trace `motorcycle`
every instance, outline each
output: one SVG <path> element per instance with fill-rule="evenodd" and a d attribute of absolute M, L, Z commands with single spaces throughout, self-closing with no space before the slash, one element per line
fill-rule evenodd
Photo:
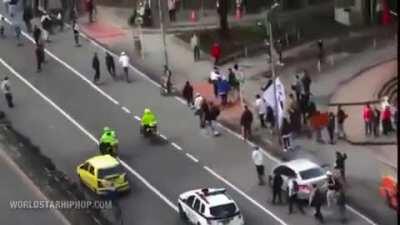
<path fill-rule="evenodd" d="M 118 145 L 117 144 L 113 145 L 112 145 L 108 143 L 100 143 L 99 148 L 101 154 L 104 155 L 108 154 L 114 157 L 118 157 L 117 156 Z"/>
<path fill-rule="evenodd" d="M 157 132 L 157 124 L 155 123 L 156 124 L 152 124 L 148 126 L 141 126 L 141 131 L 140 129 L 141 134 L 145 137 L 149 137 L 154 135 L 157 134 L 158 130 Z"/>

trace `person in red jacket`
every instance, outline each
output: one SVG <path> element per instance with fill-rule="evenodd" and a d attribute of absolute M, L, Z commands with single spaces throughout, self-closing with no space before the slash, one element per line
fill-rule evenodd
<path fill-rule="evenodd" d="M 363 109 L 363 117 L 365 124 L 365 135 L 368 136 L 372 134 L 372 125 L 373 113 L 371 108 L 369 104 L 366 104 Z"/>
<path fill-rule="evenodd" d="M 392 115 L 391 114 L 390 107 L 388 106 L 387 105 L 382 113 L 382 115 L 381 120 L 382 118 L 383 134 L 386 135 L 387 135 L 392 131 L 391 118 Z"/>
<path fill-rule="evenodd" d="M 211 49 L 211 54 L 214 59 L 214 65 L 217 65 L 221 56 L 221 50 L 220 46 L 218 42 L 214 42 L 214 43 Z"/>

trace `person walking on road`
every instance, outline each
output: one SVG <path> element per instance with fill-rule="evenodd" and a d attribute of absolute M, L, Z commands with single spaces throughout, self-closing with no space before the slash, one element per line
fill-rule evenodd
<path fill-rule="evenodd" d="M 188 106 L 189 107 L 193 108 L 194 107 L 193 92 L 193 86 L 191 85 L 189 81 L 186 81 L 185 85 L 182 91 L 182 95 L 186 101 Z"/>
<path fill-rule="evenodd" d="M 105 61 L 107 69 L 112 78 L 115 80 L 116 78 L 115 65 L 113 56 L 108 52 L 106 52 Z"/>
<path fill-rule="evenodd" d="M 13 108 L 14 106 L 13 101 L 13 97 L 11 92 L 11 88 L 9 80 L 10 79 L 6 76 L 1 82 L 1 89 L 5 97 L 7 104 L 9 108 Z"/>
<path fill-rule="evenodd" d="M 344 111 L 341 106 L 342 105 L 338 105 L 337 117 L 338 131 L 338 138 L 346 139 L 346 135 L 344 131 L 344 123 L 348 116 Z"/>
<path fill-rule="evenodd" d="M 285 152 L 292 149 L 291 143 L 292 135 L 292 126 L 288 118 L 286 117 L 284 117 L 282 121 L 281 132 L 281 137 L 283 145 L 283 151 Z"/>
<path fill-rule="evenodd" d="M 293 210 L 293 204 L 297 204 L 297 206 L 299 210 L 302 214 L 306 214 L 305 213 L 301 204 L 301 203 L 298 198 L 299 185 L 298 184 L 294 177 L 290 177 L 288 183 L 288 188 L 289 206 L 289 214 L 292 214 Z"/>
<path fill-rule="evenodd" d="M 369 104 L 366 104 L 363 109 L 363 116 L 365 127 L 365 136 L 370 136 L 372 133 L 372 125 L 373 113 L 371 108 Z"/>
<path fill-rule="evenodd" d="M 247 105 L 244 105 L 244 110 L 241 116 L 240 125 L 241 125 L 242 133 L 242 134 L 244 141 L 249 140 L 247 139 L 251 138 L 251 128 L 253 120 L 253 115 L 251 111 L 249 110 Z"/>
<path fill-rule="evenodd" d="M 336 154 L 335 170 L 336 169 L 338 169 L 340 172 L 341 178 L 344 180 L 342 181 L 346 181 L 345 174 L 345 161 L 347 158 L 347 154 L 345 153 L 341 153 L 337 151 Z"/>
<path fill-rule="evenodd" d="M 169 18 L 170 22 L 175 22 L 176 20 L 176 0 L 168 0 L 168 6 Z"/>
<path fill-rule="evenodd" d="M 37 45 L 41 42 L 41 36 L 42 32 L 40 28 L 35 24 L 33 28 L 33 35 L 35 42 L 36 46 Z"/>
<path fill-rule="evenodd" d="M 5 19 L 4 17 L 0 15 L 0 37 L 3 38 L 5 37 Z"/>
<path fill-rule="evenodd" d="M 23 44 L 21 38 L 22 32 L 20 23 L 16 21 L 14 24 L 14 28 L 17 42 L 17 46 L 22 46 Z"/>
<path fill-rule="evenodd" d="M 265 169 L 263 163 L 263 155 L 261 152 L 260 148 L 257 145 L 252 152 L 252 154 L 251 154 L 253 162 L 256 168 L 258 180 L 259 181 L 258 185 L 263 186 L 261 185 L 265 185 Z"/>
<path fill-rule="evenodd" d="M 93 83 L 97 84 L 100 78 L 100 64 L 97 53 L 95 52 L 93 57 L 92 64 L 92 69 L 93 67 L 95 74 L 94 72 L 94 76 Z"/>
<path fill-rule="evenodd" d="M 380 130 L 380 117 L 381 113 L 379 109 L 377 108 L 379 107 L 374 106 L 372 110 L 373 112 L 372 122 L 372 126 L 374 137 L 379 137 L 380 133 L 379 128 Z"/>
<path fill-rule="evenodd" d="M 50 42 L 50 38 L 49 37 L 51 29 L 52 24 L 50 16 L 47 14 L 43 14 L 41 18 L 41 23 L 43 30 L 42 29 L 43 34 L 43 38 L 46 42 Z"/>
<path fill-rule="evenodd" d="M 329 112 L 328 117 L 328 121 L 327 128 L 329 136 L 330 141 L 329 141 L 332 146 L 335 142 L 335 126 L 336 122 L 335 115 L 331 112 Z"/>
<path fill-rule="evenodd" d="M 42 68 L 42 64 L 44 63 L 45 58 L 45 54 L 43 46 L 43 44 L 40 44 L 36 45 L 35 53 L 37 65 L 37 71 L 38 73 L 41 72 Z"/>
<path fill-rule="evenodd" d="M 200 52 L 199 43 L 199 39 L 195 33 L 194 33 L 190 41 L 191 46 L 193 50 L 194 58 L 195 63 L 196 61 L 200 60 Z"/>
<path fill-rule="evenodd" d="M 127 56 L 125 52 L 121 52 L 121 54 L 119 58 L 119 62 L 123 69 L 125 76 L 127 84 L 128 83 L 130 83 L 129 74 L 129 62 L 130 60 L 128 56 Z"/>
<path fill-rule="evenodd" d="M 316 184 L 312 184 L 313 189 L 312 190 L 309 197 L 309 205 L 315 208 L 315 210 L 314 217 L 322 223 L 325 221 L 321 212 L 321 207 L 324 200 L 324 196 L 322 192 L 319 187 L 318 188 Z"/>
<path fill-rule="evenodd" d="M 265 100 L 263 98 L 262 99 L 258 93 L 256 96 L 255 104 L 254 102 L 255 109 L 258 113 L 259 118 L 260 122 L 262 128 L 266 128 L 265 119 L 266 113 L 266 109 L 267 109 Z"/>
<path fill-rule="evenodd" d="M 329 171 L 326 172 L 327 178 L 327 190 L 328 188 L 326 195 L 327 202 L 327 206 L 329 207 L 332 205 L 332 201 L 333 203 L 335 197 L 336 191 L 337 186 L 336 181 L 333 176 L 331 172 Z"/>
<path fill-rule="evenodd" d="M 79 42 L 79 32 L 80 28 L 77 22 L 74 20 L 72 24 L 72 28 L 74 37 L 75 45 L 76 47 L 80 47 L 81 46 Z"/>
<path fill-rule="evenodd" d="M 25 24 L 27 30 L 30 34 L 32 31 L 32 25 L 31 20 L 33 19 L 33 15 L 32 10 L 29 6 L 27 7 L 25 7 L 23 13 L 23 20 Z"/>
<path fill-rule="evenodd" d="M 295 75 L 296 79 L 294 84 L 293 85 L 293 89 L 295 93 L 297 101 L 300 102 L 301 100 L 301 96 L 304 92 L 304 90 L 302 89 L 304 89 L 302 81 L 301 82 L 300 78 L 298 74 Z"/>
<path fill-rule="evenodd" d="M 303 85 L 304 91 L 305 94 L 309 94 L 311 92 L 310 89 L 312 81 L 307 72 L 304 71 L 303 73 L 303 77 L 302 77 L 301 81 Z"/>
<path fill-rule="evenodd" d="M 206 99 L 203 99 L 200 106 L 201 111 L 200 116 L 200 127 L 202 128 L 206 128 L 207 123 L 207 119 L 208 121 L 210 117 L 210 113 L 208 103 Z"/>
<path fill-rule="evenodd" d="M 219 117 L 220 112 L 219 108 L 212 102 L 210 102 L 209 105 L 209 110 L 208 114 L 206 118 L 206 122 L 208 127 L 210 131 L 210 134 L 215 137 L 218 136 L 219 136 L 220 133 L 215 129 L 215 120 L 216 122 L 218 115 Z"/>
<path fill-rule="evenodd" d="M 343 224 L 345 224 L 347 222 L 346 213 L 346 205 L 347 203 L 345 191 L 342 189 L 341 189 L 338 194 L 337 199 L 337 205 L 339 209 L 340 218 L 340 222 Z"/>
<path fill-rule="evenodd" d="M 203 101 L 205 101 L 203 97 L 198 93 L 197 92 L 195 96 L 194 103 L 195 115 L 199 117 L 200 127 L 200 128 L 204 128 L 205 125 L 203 121 L 203 117 L 202 107 Z"/>
<path fill-rule="evenodd" d="M 274 172 L 274 175 L 272 183 L 272 189 L 273 193 L 272 204 L 275 204 L 276 202 L 276 198 L 277 196 L 280 204 L 282 203 L 282 199 L 281 195 L 282 191 L 283 179 L 280 173 Z"/>

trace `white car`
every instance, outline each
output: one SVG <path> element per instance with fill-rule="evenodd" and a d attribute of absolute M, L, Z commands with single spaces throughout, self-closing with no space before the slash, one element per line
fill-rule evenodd
<path fill-rule="evenodd" d="M 206 188 L 202 189 L 192 190 L 181 194 L 179 197 L 178 202 L 179 213 L 182 219 L 188 221 L 193 224 L 198 225 L 243 225 L 244 223 L 243 218 L 237 205 L 230 196 L 226 194 L 226 190 L 224 188 L 220 189 L 210 188 Z"/>
<path fill-rule="evenodd" d="M 269 178 L 272 184 L 273 177 L 275 173 L 280 174 L 283 180 L 282 190 L 287 191 L 288 183 L 289 178 L 292 177 L 296 180 L 299 186 L 298 199 L 308 199 L 309 195 L 311 191 L 312 184 L 316 184 L 323 188 L 327 178 L 325 170 L 321 167 L 315 163 L 307 159 L 297 159 L 286 162 L 281 163 L 277 165 L 272 169 Z"/>

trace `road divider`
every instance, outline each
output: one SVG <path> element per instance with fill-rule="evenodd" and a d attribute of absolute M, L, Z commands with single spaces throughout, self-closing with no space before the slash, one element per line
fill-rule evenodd
<path fill-rule="evenodd" d="M 199 161 L 197 158 L 190 154 L 188 153 L 186 153 L 184 154 L 196 163 L 200 162 Z"/>
<path fill-rule="evenodd" d="M 171 145 L 175 148 L 180 151 L 183 151 L 183 149 L 178 145 L 174 142 L 172 142 Z"/>

